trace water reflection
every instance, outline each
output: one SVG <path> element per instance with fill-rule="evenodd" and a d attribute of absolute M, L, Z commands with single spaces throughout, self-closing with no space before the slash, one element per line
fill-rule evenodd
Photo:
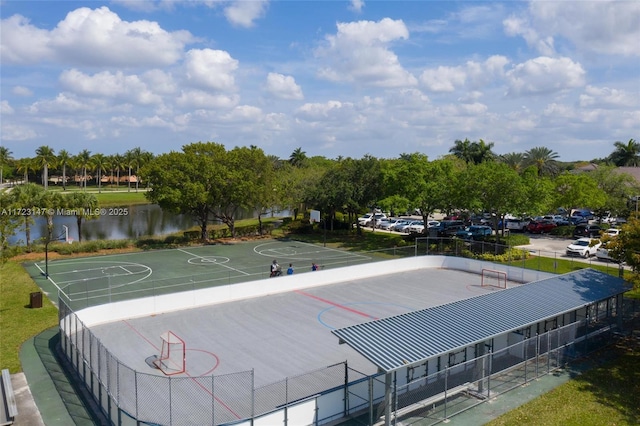
<path fill-rule="evenodd" d="M 90 220 L 82 219 L 82 240 L 113 239 L 132 239 L 150 236 L 164 235 L 188 229 L 196 224 L 191 217 L 163 211 L 159 206 L 149 204 L 106 209 L 106 214 Z M 54 216 L 53 239 L 65 239 L 67 231 L 70 239 L 78 241 L 78 233 L 77 218 L 73 216 Z M 31 240 L 36 241 L 46 235 L 46 220 L 42 217 L 36 217 L 31 227 Z M 17 234 L 10 240 L 12 244 L 19 242 L 24 245 L 26 237 L 22 227 Z"/>
<path fill-rule="evenodd" d="M 102 240 L 135 239 L 145 237 L 165 235 L 186 230 L 198 225 L 190 216 L 177 214 L 162 210 L 158 205 L 150 204 L 111 208 L 105 208 L 105 213 L 92 220 L 82 219 L 82 241 L 104 239 Z M 78 234 L 77 217 L 69 215 L 54 216 L 54 224 L 53 239 L 65 239 L 67 232 L 69 238 L 75 241 L 79 241 Z M 46 221 L 44 217 L 35 217 L 31 227 L 31 241 L 35 242 L 46 235 Z M 14 237 L 10 238 L 10 244 L 26 244 L 26 239 L 23 225 Z M 258 217 L 254 212 L 242 211 L 237 215 L 236 220 Z M 289 211 L 282 211 L 277 216 L 288 215 Z"/>

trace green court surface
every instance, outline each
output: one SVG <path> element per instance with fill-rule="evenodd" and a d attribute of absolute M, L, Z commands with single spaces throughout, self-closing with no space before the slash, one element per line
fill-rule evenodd
<path fill-rule="evenodd" d="M 311 264 L 315 263 L 324 268 L 342 267 L 381 259 L 377 253 L 355 253 L 292 240 L 261 240 L 257 241 L 181 248 L 113 255 L 107 255 L 50 261 L 47 268 L 44 261 L 25 264 L 25 268 L 50 299 L 57 302 L 59 293 L 65 298 L 70 308 L 76 310 L 84 307 L 130 299 L 250 281 L 269 277 L 271 262 L 276 259 L 285 272 L 291 262 L 296 274 L 311 271 Z M 49 280 L 44 276 L 48 269 Z"/>

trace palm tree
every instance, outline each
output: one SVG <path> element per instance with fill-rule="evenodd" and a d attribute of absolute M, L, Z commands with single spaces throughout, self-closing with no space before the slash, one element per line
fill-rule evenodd
<path fill-rule="evenodd" d="M 609 157 L 612 162 L 617 166 L 632 166 L 637 167 L 640 163 L 640 144 L 633 139 L 630 139 L 626 144 L 617 140 L 614 144 L 615 150 Z"/>
<path fill-rule="evenodd" d="M 62 178 L 63 190 L 66 190 L 66 169 L 70 162 L 71 157 L 68 151 L 67 151 L 63 149 L 61 150 L 60 150 L 57 157 L 57 161 L 58 165 L 62 167 Z"/>
<path fill-rule="evenodd" d="M 87 179 L 87 173 L 88 169 L 92 166 L 91 159 L 91 152 L 85 149 L 79 153 L 74 159 L 76 162 L 77 167 L 81 169 L 82 173 L 82 181 L 80 181 L 84 184 L 84 188 L 86 191 Z"/>
<path fill-rule="evenodd" d="M 30 248 L 31 241 L 30 232 L 30 226 L 33 220 L 32 217 L 33 214 L 39 206 L 38 204 L 42 193 L 44 191 L 42 187 L 32 183 L 24 183 L 26 184 L 19 185 L 12 189 L 10 193 L 13 203 L 20 211 L 24 215 L 25 238 L 27 248 Z"/>
<path fill-rule="evenodd" d="M 49 166 L 54 165 L 56 160 L 56 157 L 53 149 L 47 146 L 41 146 L 35 150 L 36 154 L 35 159 L 36 163 L 39 167 L 43 169 L 42 179 L 44 188 L 46 191 L 48 188 L 48 172 Z"/>
<path fill-rule="evenodd" d="M 473 142 L 471 145 L 472 152 L 472 156 L 474 164 L 479 164 L 483 162 L 492 160 L 495 158 L 495 154 L 491 151 L 495 144 L 492 142 L 486 144 L 484 140 L 480 139 L 479 142 Z"/>
<path fill-rule="evenodd" d="M 24 181 L 23 183 L 29 183 L 29 172 L 34 171 L 38 169 L 36 164 L 33 158 L 20 158 L 22 159 L 17 160 L 16 165 L 16 171 L 24 173 L 23 177 Z"/>
<path fill-rule="evenodd" d="M 12 153 L 7 147 L 1 146 L 0 147 L 0 184 L 4 183 L 3 182 L 3 170 L 5 165 L 9 165 L 13 159 L 12 154 Z"/>
<path fill-rule="evenodd" d="M 306 152 L 302 151 L 301 147 L 297 147 L 292 153 L 289 158 L 289 163 L 293 166 L 298 168 L 303 167 L 306 163 L 307 159 Z"/>
<path fill-rule="evenodd" d="M 98 187 L 99 193 L 101 193 L 101 182 L 102 172 L 106 171 L 107 165 L 107 158 L 104 154 L 98 153 L 91 156 L 91 162 L 97 173 L 97 177 Z"/>
<path fill-rule="evenodd" d="M 448 151 L 455 156 L 461 159 L 467 163 L 473 162 L 473 149 L 471 141 L 470 142 L 466 137 L 464 141 L 456 140 L 453 147 Z"/>
<path fill-rule="evenodd" d="M 125 152 L 124 157 L 124 165 L 128 170 L 128 192 L 130 192 L 131 187 L 130 183 L 131 181 L 131 177 L 132 167 L 134 167 L 135 163 L 135 155 L 132 150 L 130 150 Z"/>
<path fill-rule="evenodd" d="M 53 225 L 53 219 L 56 210 L 66 207 L 67 197 L 62 195 L 60 192 L 52 192 L 44 191 L 38 195 L 37 205 L 41 214 L 45 216 L 47 223 L 47 230 L 46 241 L 47 243 L 52 241 Z"/>
<path fill-rule="evenodd" d="M 557 153 L 545 147 L 534 147 L 524 153 L 524 163 L 527 167 L 532 165 L 536 167 L 538 172 L 538 176 L 548 175 L 553 176 L 558 173 L 558 165 L 556 160 L 559 156 Z"/>
<path fill-rule="evenodd" d="M 67 201 L 67 206 L 76 212 L 76 217 L 79 242 L 82 242 L 82 234 L 81 230 L 82 226 L 82 220 L 85 218 L 90 218 L 95 217 L 91 212 L 95 212 L 98 206 L 98 201 L 94 194 L 83 192 L 73 192 Z"/>
<path fill-rule="evenodd" d="M 525 158 L 523 153 L 512 152 L 512 153 L 503 154 L 499 157 L 499 161 L 504 163 L 514 170 L 519 173 L 522 170 Z"/>
<path fill-rule="evenodd" d="M 120 177 L 120 171 L 124 169 L 125 167 L 125 160 L 123 156 L 119 154 L 114 154 L 112 160 L 112 167 L 114 167 L 116 171 L 117 177 L 116 181 L 117 185 L 117 187 L 119 187 Z"/>

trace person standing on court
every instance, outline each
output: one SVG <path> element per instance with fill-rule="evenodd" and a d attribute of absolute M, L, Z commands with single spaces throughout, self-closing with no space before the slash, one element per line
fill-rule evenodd
<path fill-rule="evenodd" d="M 293 275 L 294 271 L 294 269 L 291 263 L 290 263 L 288 268 L 287 271 L 287 275 Z"/>
<path fill-rule="evenodd" d="M 317 271 L 318 269 L 318 265 L 316 263 L 312 263 L 312 267 L 311 270 L 313 271 Z"/>
<path fill-rule="evenodd" d="M 278 265 L 277 260 L 274 259 L 271 265 L 271 272 L 270 276 L 272 277 L 281 275 L 281 268 L 279 264 Z"/>

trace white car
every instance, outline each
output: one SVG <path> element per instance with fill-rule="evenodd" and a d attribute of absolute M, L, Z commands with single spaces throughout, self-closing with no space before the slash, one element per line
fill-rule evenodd
<path fill-rule="evenodd" d="M 611 237 L 616 237 L 619 235 L 620 231 L 620 229 L 612 228 L 605 230 L 604 233 L 609 235 Z"/>
<path fill-rule="evenodd" d="M 580 256 L 586 258 L 596 255 L 598 248 L 600 248 L 602 244 L 600 240 L 588 238 L 580 238 L 575 241 L 566 248 L 566 254 L 569 256 Z"/>
<path fill-rule="evenodd" d="M 408 227 L 407 232 L 411 234 L 419 234 L 423 233 L 424 229 L 424 222 L 422 221 L 417 221 L 413 223 Z"/>
<path fill-rule="evenodd" d="M 357 219 L 361 227 L 362 226 L 369 226 L 374 218 L 377 224 L 377 222 L 387 218 L 387 216 L 383 213 L 368 213 Z"/>

